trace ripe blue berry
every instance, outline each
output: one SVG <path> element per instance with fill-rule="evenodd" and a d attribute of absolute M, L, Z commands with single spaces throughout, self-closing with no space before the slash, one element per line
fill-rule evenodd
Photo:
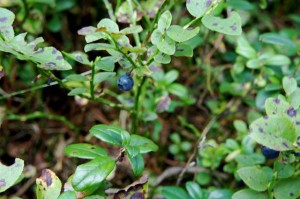
<path fill-rule="evenodd" d="M 128 91 L 132 89 L 134 84 L 134 81 L 130 75 L 126 74 L 122 75 L 118 78 L 117 83 L 119 89 L 123 91 Z"/>
<path fill-rule="evenodd" d="M 273 159 L 278 157 L 280 152 L 269 148 L 265 146 L 262 146 L 261 149 L 262 154 L 268 159 Z"/>

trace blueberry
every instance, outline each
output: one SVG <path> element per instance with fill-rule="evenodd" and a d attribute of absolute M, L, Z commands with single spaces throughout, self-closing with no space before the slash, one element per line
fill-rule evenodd
<path fill-rule="evenodd" d="M 265 146 L 262 146 L 261 149 L 262 154 L 268 159 L 273 159 L 278 157 L 280 152 L 269 148 Z"/>
<path fill-rule="evenodd" d="M 122 75 L 118 78 L 117 83 L 119 89 L 123 91 L 128 91 L 132 89 L 134 84 L 134 81 L 130 75 L 126 74 Z"/>

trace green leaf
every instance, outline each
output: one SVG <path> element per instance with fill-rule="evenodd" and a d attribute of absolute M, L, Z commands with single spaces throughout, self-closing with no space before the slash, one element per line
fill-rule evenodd
<path fill-rule="evenodd" d="M 208 29 L 219 32 L 224 34 L 231 35 L 241 35 L 242 31 L 241 26 L 241 19 L 238 13 L 233 11 L 229 17 L 225 19 L 209 15 L 205 15 L 202 19 L 202 21 L 203 25 L 207 27 Z"/>
<path fill-rule="evenodd" d="M 261 35 L 260 35 L 259 39 L 263 42 L 265 43 L 272 44 L 276 45 L 289 47 L 295 49 L 297 49 L 297 45 L 292 41 L 288 38 L 284 36 L 280 35 L 276 33 L 265 33 Z"/>
<path fill-rule="evenodd" d="M 158 150 L 158 146 L 151 140 L 147 138 L 137 135 L 133 134 L 132 136 L 131 134 L 130 145 L 131 146 L 135 146 L 139 148 L 141 154 L 147 153 L 152 151 L 156 151 Z"/>
<path fill-rule="evenodd" d="M 96 84 L 100 83 L 106 80 L 110 79 L 116 75 L 116 73 L 114 72 L 102 72 L 95 74 L 94 78 L 94 82 L 92 83 Z"/>
<path fill-rule="evenodd" d="M 154 58 L 154 60 L 158 63 L 167 64 L 171 62 L 171 58 L 170 55 L 164 54 L 166 53 L 159 52 Z"/>
<path fill-rule="evenodd" d="M 186 87 L 178 83 L 174 83 L 172 84 L 167 88 L 169 92 L 181 98 L 187 98 L 188 96 L 188 91 Z"/>
<path fill-rule="evenodd" d="M 114 33 L 118 33 L 119 32 L 119 28 L 117 24 L 112 20 L 107 18 L 102 19 L 97 25 L 97 28 L 105 27 L 107 31 Z"/>
<path fill-rule="evenodd" d="M 81 52 L 75 52 L 71 53 L 63 52 L 63 54 L 67 56 L 69 58 L 73 60 L 83 64 L 86 65 L 90 65 L 90 60 L 89 62 L 88 57 L 85 53 Z"/>
<path fill-rule="evenodd" d="M 282 180 L 281 180 L 277 182 L 276 183 L 274 187 L 274 194 L 275 198 L 281 199 L 294 199 L 299 198 L 300 194 L 300 188 L 299 190 L 300 184 L 300 179 L 298 178 L 290 178 Z"/>
<path fill-rule="evenodd" d="M 165 80 L 167 84 L 171 84 L 172 83 L 178 78 L 179 74 L 180 73 L 176 70 L 170 70 L 169 73 L 168 71 L 164 77 L 164 81 Z"/>
<path fill-rule="evenodd" d="M 143 174 L 144 166 L 144 159 L 142 155 L 140 154 L 133 157 L 129 156 L 128 157 L 129 161 L 133 170 L 134 175 L 137 177 L 141 176 Z"/>
<path fill-rule="evenodd" d="M 66 191 L 64 192 L 60 195 L 58 199 L 76 199 L 76 192 L 72 191 Z"/>
<path fill-rule="evenodd" d="M 260 169 L 256 167 L 243 167 L 237 171 L 239 175 L 244 182 L 246 184 L 252 189 L 256 191 L 265 191 L 268 187 L 269 182 L 268 180 L 268 176 Z"/>
<path fill-rule="evenodd" d="M 193 50 L 191 46 L 186 44 L 177 44 L 176 47 L 176 51 L 174 55 L 175 56 L 181 56 L 192 57 L 193 55 Z"/>
<path fill-rule="evenodd" d="M 295 168 L 291 165 L 278 162 L 275 162 L 274 171 L 277 171 L 277 177 L 280 179 L 289 178 L 294 174 L 295 170 Z"/>
<path fill-rule="evenodd" d="M 104 157 L 99 157 L 92 160 L 87 163 L 78 166 L 75 172 L 72 180 L 72 184 L 73 188 L 77 191 L 83 191 L 89 188 L 90 187 L 100 185 L 102 181 L 104 181 L 114 168 L 116 163 L 115 164 L 115 160 L 113 160 L 109 157 L 102 156 Z"/>
<path fill-rule="evenodd" d="M 121 134 L 122 142 L 122 146 L 128 146 L 130 142 L 130 134 L 126 131 L 121 131 L 120 134 Z"/>
<path fill-rule="evenodd" d="M 141 1 L 141 5 L 144 11 L 146 11 L 146 14 L 151 18 L 155 18 L 156 15 L 159 10 L 164 2 L 166 1 L 164 0 L 148 0 L 146 1 Z"/>
<path fill-rule="evenodd" d="M 96 32 L 89 34 L 85 36 L 85 39 L 87 43 L 89 43 L 102 39 L 107 39 L 108 37 L 108 35 L 106 33 L 102 32 Z M 82 30 L 81 31 L 82 33 Z"/>
<path fill-rule="evenodd" d="M 235 193 L 232 197 L 232 199 L 254 199 L 252 198 L 259 199 L 267 199 L 267 196 L 259 192 L 253 191 L 255 190 L 248 189 L 245 189 L 241 190 Z"/>
<path fill-rule="evenodd" d="M 294 142 L 296 138 L 296 134 L 295 130 L 294 125 L 287 117 L 274 115 L 270 115 L 256 120 L 250 125 L 250 137 L 260 144 L 268 147 L 274 150 L 281 151 L 285 151 L 294 149 L 293 142 Z"/>
<path fill-rule="evenodd" d="M 290 108 L 290 104 L 285 101 L 277 97 L 275 98 L 268 98 L 265 102 L 265 107 L 267 115 L 271 115 L 288 116 L 287 113 L 287 112 Z"/>
<path fill-rule="evenodd" d="M 14 185 L 21 175 L 24 167 L 24 161 L 20 159 L 16 158 L 14 164 L 10 166 L 6 166 L 0 163 L 0 193 L 5 191 L 9 188 Z"/>
<path fill-rule="evenodd" d="M 186 189 L 191 197 L 194 199 L 202 199 L 203 197 L 202 191 L 201 188 L 198 183 L 189 181 L 189 182 L 186 183 Z"/>
<path fill-rule="evenodd" d="M 72 74 L 68 76 L 65 78 L 67 81 L 71 81 L 82 82 L 90 80 L 85 76 L 78 74 Z"/>
<path fill-rule="evenodd" d="M 247 60 L 246 66 L 251 69 L 259 69 L 263 67 L 263 66 L 259 59 L 252 59 L 248 61 Z"/>
<path fill-rule="evenodd" d="M 249 59 L 253 59 L 257 57 L 257 53 L 256 51 L 249 43 L 246 39 L 245 37 L 241 36 L 239 37 L 238 37 L 237 41 L 237 45 L 236 52 L 240 55 Z"/>
<path fill-rule="evenodd" d="M 163 39 L 163 34 L 160 30 L 156 29 L 152 32 L 151 36 L 151 40 L 152 44 L 157 45 L 160 40 Z"/>
<path fill-rule="evenodd" d="M 13 22 L 15 18 L 15 17 L 14 13 L 7 9 L 3 8 L 0 7 L 0 32 L 2 36 L 3 36 L 6 41 L 8 41 L 14 38 L 14 30 L 12 26 Z M 2 40 L 0 36 L 0 41 Z"/>
<path fill-rule="evenodd" d="M 99 139 L 103 141 L 113 145 L 122 146 L 122 141 L 121 132 L 124 131 L 121 127 L 112 125 L 108 125 L 100 124 L 99 125 L 95 125 L 90 129 L 90 133 L 92 134 Z"/>
<path fill-rule="evenodd" d="M 59 196 L 61 191 L 62 185 L 60 180 L 59 179 L 55 174 L 55 173 L 48 169 L 44 169 L 42 172 L 42 173 L 41 177 L 36 179 L 36 191 L 37 199 L 57 199 Z"/>
<path fill-rule="evenodd" d="M 162 192 L 163 196 L 167 199 L 189 199 L 191 198 L 185 190 L 180 187 L 172 186 L 166 186 L 162 188 Z"/>
<path fill-rule="evenodd" d="M 158 25 L 157 29 L 161 31 L 161 32 L 165 32 L 170 26 L 172 21 L 172 16 L 171 12 L 167 10 L 167 11 L 164 12 L 160 17 L 158 21 Z"/>
<path fill-rule="evenodd" d="M 283 87 L 283 88 L 285 91 L 287 95 L 291 95 L 295 90 L 296 92 L 297 86 L 297 82 L 295 78 L 285 76 L 282 81 Z"/>
<path fill-rule="evenodd" d="M 96 158 L 100 156 L 107 156 L 107 154 L 105 150 L 101 147 L 89 144 L 83 143 L 79 143 L 81 144 L 73 144 L 69 145 L 64 149 L 64 153 L 69 156 L 72 157 L 74 157 L 86 159 L 92 159 Z"/>
<path fill-rule="evenodd" d="M 191 29 L 184 29 L 180 26 L 176 25 L 171 25 L 167 30 L 167 35 L 173 40 L 177 42 L 183 42 L 188 40 L 196 36 L 199 32 L 200 28 L 198 27 L 195 28 L 190 30 Z"/>
<path fill-rule="evenodd" d="M 113 50 L 116 48 L 113 45 L 104 43 L 93 43 L 85 45 L 84 50 L 86 52 L 95 51 L 93 50 L 98 51 L 106 50 L 104 51 Z"/>
<path fill-rule="evenodd" d="M 135 26 L 132 26 L 125 28 L 120 31 L 121 34 L 126 34 L 124 35 L 130 34 L 134 34 L 139 33 L 143 31 L 143 28 L 139 25 Z"/>
<path fill-rule="evenodd" d="M 70 64 L 64 60 L 64 59 L 60 51 L 53 47 L 48 47 L 40 48 L 36 50 L 35 49 L 38 44 L 44 41 L 43 38 L 40 37 L 28 43 L 25 41 L 26 33 L 23 33 L 18 35 L 9 41 L 1 41 L 0 39 L 0 51 L 2 51 L 14 54 L 18 59 L 25 60 L 29 60 L 37 64 L 37 66 L 43 69 L 48 70 L 68 70 L 72 68 Z"/>
<path fill-rule="evenodd" d="M 288 57 L 284 55 L 275 55 L 271 57 L 265 62 L 266 65 L 281 66 L 286 66 L 290 65 L 291 62 L 289 57 Z"/>
<path fill-rule="evenodd" d="M 290 97 L 290 102 L 292 106 L 294 109 L 298 109 L 300 105 L 300 99 L 299 101 L 300 97 L 300 88 L 298 88 L 293 92 L 292 93 Z"/>
<path fill-rule="evenodd" d="M 78 34 L 81 35 L 87 35 L 92 34 L 96 32 L 97 28 L 92 26 L 87 26 L 89 27 L 84 27 L 79 30 L 78 29 Z"/>
<path fill-rule="evenodd" d="M 68 94 L 68 96 L 72 96 L 79 95 L 84 93 L 88 93 L 90 91 L 86 88 L 75 88 L 71 90 Z"/>
<path fill-rule="evenodd" d="M 108 56 L 103 58 L 102 58 L 96 61 L 95 64 L 95 69 L 98 70 L 102 70 L 110 72 L 114 71 L 115 66 L 115 62 L 118 60 L 114 59 L 116 58 L 112 56 Z"/>
<path fill-rule="evenodd" d="M 186 6 L 188 11 L 192 16 L 196 17 L 200 17 L 205 14 L 205 13 L 215 0 L 187 0 L 186 2 Z"/>
<path fill-rule="evenodd" d="M 125 147 L 126 149 L 126 153 L 127 151 L 128 156 L 132 157 L 132 158 L 140 154 L 140 149 L 136 146 L 131 146 L 129 145 Z"/>
<path fill-rule="evenodd" d="M 218 190 L 214 190 L 209 193 L 208 199 L 231 199 L 232 197 L 232 192 L 230 190 L 226 189 L 216 189 Z"/>
<path fill-rule="evenodd" d="M 175 46 L 175 42 L 167 36 L 165 34 L 165 37 L 160 39 L 157 44 L 157 48 L 162 52 L 169 55 L 173 55 L 174 54 L 176 49 Z"/>

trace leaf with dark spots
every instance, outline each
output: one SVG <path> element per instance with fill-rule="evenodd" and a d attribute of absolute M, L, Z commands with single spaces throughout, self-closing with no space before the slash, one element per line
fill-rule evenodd
<path fill-rule="evenodd" d="M 291 150 L 294 149 L 293 143 L 296 141 L 296 131 L 294 123 L 287 117 L 286 116 L 270 115 L 269 114 L 269 119 L 267 120 L 262 117 L 262 118 L 256 120 L 250 125 L 250 129 L 252 129 L 250 136 L 252 138 L 257 142 L 274 150 L 281 151 Z"/>
<path fill-rule="evenodd" d="M 58 56 L 57 55 L 56 60 L 63 60 L 63 56 Z"/>
<path fill-rule="evenodd" d="M 53 48 L 52 53 L 52 54 L 56 54 L 57 53 L 57 49 L 55 48 Z"/>
<path fill-rule="evenodd" d="M 8 18 L 7 17 L 3 17 L 1 18 L 0 19 L 1 24 L 2 23 L 6 22 Z"/>
<path fill-rule="evenodd" d="M 187 0 L 186 2 L 186 6 L 188 11 L 191 15 L 195 17 L 199 17 L 203 16 L 210 7 L 215 0 Z"/>
<path fill-rule="evenodd" d="M 148 177 L 146 176 L 142 176 L 142 177 L 135 181 L 129 185 L 122 189 L 109 189 L 105 192 L 108 194 L 108 199 L 115 199 L 119 198 L 129 199 L 141 199 L 148 198 Z"/>
<path fill-rule="evenodd" d="M 81 35 L 86 35 L 91 34 L 95 32 L 97 28 L 92 26 L 87 26 L 89 27 L 80 28 L 82 29 L 78 30 L 78 34 Z"/>
<path fill-rule="evenodd" d="M 163 96 L 159 101 L 159 102 L 156 107 L 157 110 L 160 111 L 164 111 L 168 110 L 171 102 L 171 98 L 168 96 Z"/>
<path fill-rule="evenodd" d="M 240 15 L 236 12 L 232 12 L 230 16 L 227 18 L 222 18 L 210 15 L 205 15 L 201 20 L 204 26 L 211 30 L 219 32 L 224 34 L 231 35 L 241 35 L 242 31 L 241 24 L 241 20 Z"/>
<path fill-rule="evenodd" d="M 0 189 L 5 186 L 6 186 L 6 182 L 5 179 L 0 179 Z"/>
<path fill-rule="evenodd" d="M 207 7 L 205 8 L 209 8 L 212 3 L 212 0 L 206 0 L 205 6 Z"/>
<path fill-rule="evenodd" d="M 39 48 L 38 50 L 33 53 L 35 54 L 39 54 L 44 52 L 44 48 Z"/>
<path fill-rule="evenodd" d="M 273 101 L 274 103 L 279 104 L 280 103 L 280 99 L 278 98 L 274 98 Z"/>
<path fill-rule="evenodd" d="M 24 165 L 24 161 L 20 159 L 16 159 L 14 164 L 13 164 L 10 166 L 6 166 L 0 163 L 0 193 L 5 191 L 9 188 L 15 184 L 15 183 L 19 178 L 23 171 Z"/>
<path fill-rule="evenodd" d="M 50 171 L 51 170 L 44 169 L 42 172 L 41 178 L 45 183 L 46 181 L 46 183 L 48 187 L 51 186 L 52 182 L 52 177 Z"/>
<path fill-rule="evenodd" d="M 37 198 L 49 199 L 56 198 L 60 195 L 61 188 L 62 186 L 61 182 L 57 176 L 56 177 L 55 173 L 48 169 L 43 169 L 42 172 L 41 177 L 36 179 L 36 192 Z"/>
<path fill-rule="evenodd" d="M 77 60 L 80 62 L 83 62 L 83 58 L 79 55 L 78 55 L 75 57 L 76 59 Z"/>
<path fill-rule="evenodd" d="M 292 117 L 296 117 L 297 112 L 296 111 L 295 109 L 291 107 L 292 108 L 290 108 L 286 111 L 288 116 Z"/>

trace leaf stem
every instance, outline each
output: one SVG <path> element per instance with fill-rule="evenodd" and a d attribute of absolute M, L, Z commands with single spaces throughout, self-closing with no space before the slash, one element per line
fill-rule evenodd
<path fill-rule="evenodd" d="M 116 21 L 116 16 L 115 18 L 114 12 L 112 6 L 112 4 L 107 0 L 103 0 L 104 3 L 106 8 L 108 11 L 108 12 L 110 19 L 113 19 L 111 20 Z"/>
<path fill-rule="evenodd" d="M 32 113 L 24 115 L 10 114 L 6 114 L 8 115 L 4 117 L 3 120 L 17 120 L 24 121 L 36 119 L 41 118 L 45 118 L 53 120 L 56 120 L 62 122 L 66 125 L 71 129 L 77 131 L 75 132 L 79 132 L 79 128 L 76 127 L 72 122 L 68 120 L 63 116 L 53 114 L 49 113 L 39 112 L 41 111 L 37 111 Z"/>
<path fill-rule="evenodd" d="M 144 84 L 145 84 L 147 77 L 148 76 L 144 76 L 142 79 L 141 84 L 138 88 L 137 92 L 135 96 L 134 111 L 133 110 L 132 120 L 131 133 L 136 134 L 137 132 L 138 125 L 139 121 L 139 104 L 141 92 L 142 89 Z"/>
<path fill-rule="evenodd" d="M 95 62 L 91 63 L 91 71 L 90 86 L 90 90 L 91 98 L 93 101 L 95 97 L 94 92 L 95 86 L 94 88 L 94 84 L 95 68 L 95 63 L 93 63 Z M 96 63 L 98 58 L 99 60 L 99 58 L 98 56 L 95 61 Z"/>

